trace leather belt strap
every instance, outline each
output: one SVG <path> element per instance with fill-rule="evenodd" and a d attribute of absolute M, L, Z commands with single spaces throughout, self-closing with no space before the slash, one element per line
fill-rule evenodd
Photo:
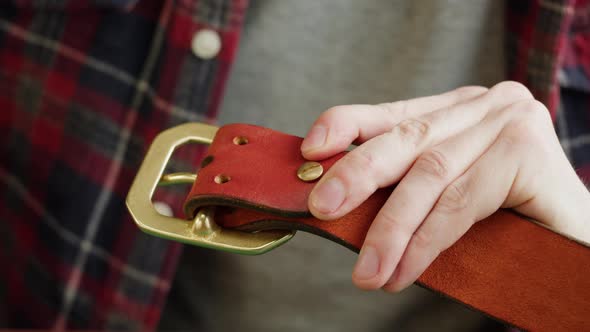
<path fill-rule="evenodd" d="M 580 243 L 556 233 L 506 210 L 500 210 L 488 218 L 475 224 L 457 243 L 442 253 L 418 280 L 418 284 L 509 324 L 525 329 L 538 331 L 569 330 L 573 331 L 590 330 L 590 248 Z M 301 138 L 251 125 L 236 124 L 223 127 L 219 130 L 208 152 L 207 164 L 202 168 L 185 204 L 187 216 L 193 216 L 203 206 L 218 206 L 215 216 L 216 222 L 222 227 L 253 231 L 273 229 L 292 229 L 308 231 L 337 242 L 357 252 L 361 246 L 371 223 L 393 188 L 379 190 L 358 208 L 338 220 L 322 221 L 312 217 L 307 208 L 307 198 L 314 185 L 297 179 L 297 169 L 305 162 L 300 153 Z M 325 170 L 329 169 L 344 153 L 320 162 Z"/>

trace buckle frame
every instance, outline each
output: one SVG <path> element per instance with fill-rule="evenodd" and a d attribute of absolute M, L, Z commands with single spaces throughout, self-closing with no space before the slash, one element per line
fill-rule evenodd
<path fill-rule="evenodd" d="M 296 231 L 280 230 L 271 230 L 252 233 L 234 230 L 225 229 L 217 225 L 214 220 L 214 207 L 205 207 L 198 212 L 193 222 L 177 218 L 165 216 L 158 213 L 153 206 L 152 197 L 158 185 L 189 184 L 196 180 L 197 175 L 189 173 L 178 173 L 163 175 L 166 166 L 174 150 L 181 145 L 192 143 L 205 144 L 210 145 L 219 127 L 201 123 L 187 123 L 166 130 L 160 133 L 151 144 L 126 197 L 126 205 L 134 221 L 141 230 L 151 235 L 184 243 L 213 249 L 248 255 L 255 255 L 267 252 L 283 244 L 293 237 Z"/>

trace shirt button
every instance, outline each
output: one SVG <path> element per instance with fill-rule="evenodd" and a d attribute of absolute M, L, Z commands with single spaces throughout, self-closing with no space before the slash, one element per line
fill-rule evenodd
<path fill-rule="evenodd" d="M 193 37 L 191 43 L 191 48 L 194 55 L 204 60 L 207 60 L 215 57 L 219 52 L 221 48 L 221 40 L 219 35 L 216 31 L 209 29 L 203 29 L 196 32 Z"/>
<path fill-rule="evenodd" d="M 158 201 L 154 201 L 153 204 L 154 209 L 160 214 L 165 216 L 172 217 L 173 215 L 173 211 L 171 207 L 167 204 L 163 202 Z"/>

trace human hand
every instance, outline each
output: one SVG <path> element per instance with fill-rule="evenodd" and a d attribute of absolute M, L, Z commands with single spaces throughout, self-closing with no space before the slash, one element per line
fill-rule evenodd
<path fill-rule="evenodd" d="M 559 143 L 548 111 L 540 102 L 536 101 L 526 87 L 516 82 L 502 82 L 489 89 L 481 87 L 464 87 L 439 95 L 385 104 L 337 106 L 323 113 L 312 126 L 301 147 L 304 157 L 311 160 L 324 159 L 344 150 L 353 142 L 360 145 L 337 162 L 316 185 L 309 198 L 309 209 L 317 218 L 328 220 L 343 216 L 364 202 L 377 189 L 399 183 L 374 220 L 367 234 L 353 273 L 353 281 L 359 288 L 398 291 L 413 283 L 439 254 L 459 239 L 474 223 L 487 217 L 500 208 L 511 208 L 558 231 L 590 242 L 590 194 L 567 159 Z"/>

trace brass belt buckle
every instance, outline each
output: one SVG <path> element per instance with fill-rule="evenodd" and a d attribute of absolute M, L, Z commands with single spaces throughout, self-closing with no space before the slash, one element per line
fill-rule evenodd
<path fill-rule="evenodd" d="M 214 207 L 203 208 L 199 211 L 193 221 L 164 216 L 158 213 L 153 206 L 152 197 L 158 185 L 183 184 L 192 184 L 196 179 L 197 175 L 188 173 L 178 173 L 163 175 L 166 166 L 174 150 L 181 145 L 190 143 L 211 144 L 218 127 L 200 123 L 187 123 L 164 131 L 157 136 L 149 148 L 141 166 L 131 186 L 126 199 L 126 205 L 135 222 L 142 231 L 160 237 L 198 246 L 237 253 L 252 255 L 261 254 L 271 250 L 281 245 L 287 241 L 294 235 L 294 231 L 281 230 L 263 231 L 252 233 L 226 229 L 222 228 L 214 222 Z"/>

